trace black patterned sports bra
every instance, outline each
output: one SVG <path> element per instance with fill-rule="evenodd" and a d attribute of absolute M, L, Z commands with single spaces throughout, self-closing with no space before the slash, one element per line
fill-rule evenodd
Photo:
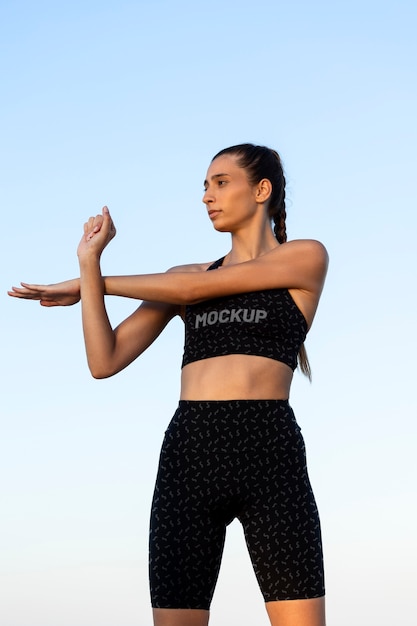
<path fill-rule="evenodd" d="M 192 305 L 185 306 L 185 342 L 182 367 L 196 361 L 218 356 L 237 354 L 264 356 L 285 363 L 293 370 L 297 367 L 297 355 L 307 333 L 307 322 L 287 289 L 282 288 L 236 294 L 208 300 Z M 211 265 L 207 270 L 214 270 L 222 265 L 224 257 Z"/>

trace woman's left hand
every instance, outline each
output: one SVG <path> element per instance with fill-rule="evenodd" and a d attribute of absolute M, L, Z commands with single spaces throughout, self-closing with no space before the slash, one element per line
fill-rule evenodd
<path fill-rule="evenodd" d="M 46 307 L 61 306 L 69 306 L 75 304 L 80 301 L 80 287 L 79 278 L 74 279 L 54 284 L 46 285 L 30 284 L 22 282 L 20 287 L 13 287 L 8 293 L 8 295 L 19 299 L 34 300 L 38 300 L 42 306 Z"/>
<path fill-rule="evenodd" d="M 100 257 L 104 249 L 108 244 L 116 235 L 116 229 L 107 207 L 108 206 L 104 206 L 101 214 L 94 217 L 90 217 L 88 221 L 84 225 L 84 233 L 78 246 L 77 253 L 80 260 L 84 257 L 92 254 Z"/>

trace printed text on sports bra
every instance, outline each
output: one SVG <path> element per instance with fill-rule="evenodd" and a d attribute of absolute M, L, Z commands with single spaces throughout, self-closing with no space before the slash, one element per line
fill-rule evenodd
<path fill-rule="evenodd" d="M 230 309 L 214 310 L 200 314 L 196 314 L 194 328 L 205 327 L 208 325 L 213 325 L 217 323 L 230 323 L 235 322 L 240 323 L 244 322 L 249 323 L 258 323 L 262 320 L 266 319 L 269 313 L 263 309 L 258 309 L 238 308 L 236 309 Z"/>

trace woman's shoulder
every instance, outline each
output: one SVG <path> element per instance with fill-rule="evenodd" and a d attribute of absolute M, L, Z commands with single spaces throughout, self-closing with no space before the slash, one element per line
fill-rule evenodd
<path fill-rule="evenodd" d="M 321 242 L 311 239 L 301 239 L 297 240 L 293 240 L 280 244 L 266 255 L 259 257 L 260 269 L 263 264 L 265 270 L 282 278 L 283 272 L 288 274 L 288 281 L 296 283 L 302 288 L 306 288 L 303 284 L 320 284 L 322 287 L 327 272 L 329 260 L 327 251 L 325 247 Z"/>
<path fill-rule="evenodd" d="M 312 254 L 327 255 L 327 251 L 323 243 L 317 240 L 313 239 L 297 239 L 288 241 L 278 247 L 294 252 L 300 252 L 300 251 L 312 253 Z"/>
<path fill-rule="evenodd" d="M 272 251 L 273 255 L 277 260 L 281 260 L 284 258 L 291 259 L 303 257 L 307 259 L 308 258 L 310 262 L 316 262 L 320 264 L 328 265 L 328 253 L 325 246 L 320 241 L 312 239 L 299 239 L 297 240 L 292 240 L 279 245 L 279 246 Z"/>

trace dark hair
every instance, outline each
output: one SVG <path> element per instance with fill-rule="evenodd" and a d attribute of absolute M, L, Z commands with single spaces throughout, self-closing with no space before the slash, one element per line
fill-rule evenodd
<path fill-rule="evenodd" d="M 224 155 L 235 155 L 238 166 L 246 170 L 249 182 L 254 185 L 266 178 L 271 182 L 272 190 L 268 206 L 269 215 L 273 223 L 274 234 L 279 243 L 287 242 L 285 195 L 286 181 L 280 156 L 276 151 L 264 146 L 247 143 L 233 146 L 222 150 L 215 155 L 212 160 Z M 302 372 L 311 380 L 311 370 L 304 344 L 302 344 L 298 354 L 298 363 Z"/>
<path fill-rule="evenodd" d="M 268 204 L 269 215 L 274 224 L 274 233 L 279 243 L 283 243 L 287 240 L 286 227 L 285 190 L 286 183 L 281 160 L 279 154 L 275 151 L 267 147 L 250 144 L 240 144 L 222 150 L 213 157 L 213 160 L 222 155 L 231 155 L 235 156 L 239 166 L 246 170 L 249 182 L 254 185 L 264 178 L 270 180 L 272 187 L 272 192 Z"/>

